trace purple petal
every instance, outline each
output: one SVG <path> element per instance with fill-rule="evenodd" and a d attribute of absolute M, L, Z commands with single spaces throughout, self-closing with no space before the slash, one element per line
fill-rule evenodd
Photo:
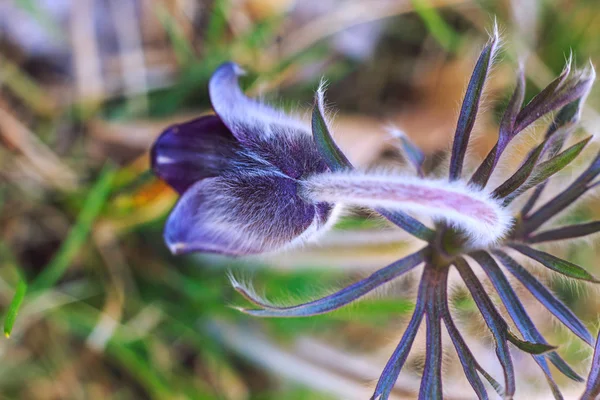
<path fill-rule="evenodd" d="M 249 170 L 239 174 L 213 178 L 207 178 L 195 184 L 184 193 L 169 217 L 164 232 L 165 240 L 172 252 L 176 254 L 197 251 L 211 252 L 232 255 L 245 255 L 277 250 L 293 242 L 302 240 L 324 224 L 331 211 L 329 206 L 320 204 L 314 205 L 306 203 L 296 195 L 296 181 L 266 170 Z"/>
<path fill-rule="evenodd" d="M 224 171 L 230 167 L 236 153 L 240 150 L 240 146 L 231 133 L 217 116 L 205 116 L 192 121 L 167 128 L 156 141 L 151 151 L 151 164 L 155 174 L 164 180 L 178 192 L 182 193 L 199 180 L 210 177 L 218 176 Z"/>
<path fill-rule="evenodd" d="M 239 66 L 231 62 L 227 62 L 218 67 L 212 76 L 209 83 L 209 93 L 212 105 L 215 111 L 237 139 L 244 143 L 251 142 L 259 138 L 265 139 L 274 135 L 273 126 L 283 125 L 293 129 L 309 132 L 306 126 L 281 112 L 246 96 L 239 87 L 238 77 L 245 73 Z"/>

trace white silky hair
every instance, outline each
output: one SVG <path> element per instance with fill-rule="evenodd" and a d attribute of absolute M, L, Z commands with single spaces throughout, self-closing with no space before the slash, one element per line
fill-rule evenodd
<path fill-rule="evenodd" d="M 300 194 L 311 201 L 348 204 L 375 208 L 382 207 L 412 211 L 445 221 L 452 225 L 465 230 L 473 246 L 485 246 L 495 243 L 505 235 L 512 225 L 512 216 L 501 207 L 499 203 L 484 192 L 472 189 L 460 181 L 454 182 L 430 179 L 421 179 L 410 176 L 391 176 L 383 174 L 367 174 L 359 172 L 316 174 L 301 182 Z M 422 197 L 416 191 L 430 195 L 428 200 Z"/>

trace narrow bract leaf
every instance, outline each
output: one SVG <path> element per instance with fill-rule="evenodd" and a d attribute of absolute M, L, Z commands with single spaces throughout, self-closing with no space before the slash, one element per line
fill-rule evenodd
<path fill-rule="evenodd" d="M 511 243 L 510 246 L 524 255 L 540 263 L 546 267 L 562 274 L 568 277 L 598 283 L 599 281 L 584 269 L 581 267 L 568 261 L 561 259 L 552 255 L 521 244 Z"/>
<path fill-rule="evenodd" d="M 563 85 L 571 71 L 572 59 L 569 59 L 560 75 L 556 78 L 534 97 L 530 101 L 522 110 L 517 117 L 517 121 L 515 121 L 516 127 L 519 131 L 523 130 L 527 125 L 522 122 L 526 116 L 534 116 L 534 111 L 543 108 L 543 105 L 548 103 L 549 101 Z M 542 116 L 543 115 L 539 115 L 538 118 Z"/>
<path fill-rule="evenodd" d="M 431 229 L 413 217 L 403 212 L 385 209 L 380 207 L 375 208 L 376 211 L 391 222 L 401 228 L 405 231 L 419 239 L 429 242 L 435 237 L 435 231 Z"/>
<path fill-rule="evenodd" d="M 596 221 L 587 223 L 571 225 L 541 232 L 534 235 L 526 239 L 526 242 L 531 243 L 539 243 L 553 241 L 566 240 L 585 236 L 596 233 L 600 231 L 600 221 Z"/>
<path fill-rule="evenodd" d="M 478 375 L 478 370 L 486 378 L 498 393 L 500 397 L 504 397 L 504 390 L 501 385 L 494 380 L 478 363 L 463 338 L 456 326 L 452 318 L 446 301 L 443 313 L 444 323 L 458 355 L 466 377 L 477 396 L 481 400 L 489 400 L 486 389 Z"/>
<path fill-rule="evenodd" d="M 370 276 L 355 283 L 335 293 L 317 300 L 295 306 L 287 307 L 283 307 L 272 305 L 256 296 L 253 292 L 236 281 L 232 280 L 234 288 L 251 302 L 261 307 L 261 309 L 246 309 L 240 308 L 239 310 L 247 314 L 260 317 L 301 317 L 322 314 L 341 307 L 361 297 L 387 282 L 411 270 L 424 261 L 430 251 L 429 246 L 418 251 L 375 272 Z"/>
<path fill-rule="evenodd" d="M 505 379 L 505 389 L 506 397 L 511 398 L 514 396 L 515 388 L 515 380 L 513 363 L 507 343 L 507 339 L 508 326 L 495 307 L 481 284 L 465 260 L 461 258 L 457 258 L 454 262 L 454 264 L 470 292 L 475 302 L 494 338 L 497 356 L 502 366 Z"/>
<path fill-rule="evenodd" d="M 557 113 L 547 131 L 545 137 L 548 141 L 543 152 L 542 159 L 549 159 L 554 157 L 561 151 L 564 144 L 579 119 L 584 98 L 580 98 L 575 101 L 566 105 Z M 533 194 L 528 199 L 521 211 L 521 215 L 526 216 L 534 206 L 541 195 L 547 183 L 547 181 L 537 186 Z"/>
<path fill-rule="evenodd" d="M 428 307 L 428 311 L 426 315 L 426 324 L 427 328 L 426 337 L 426 350 L 425 365 L 420 386 L 419 396 L 419 400 L 442 399 L 442 380 L 441 376 L 442 358 L 441 327 L 441 322 L 438 313 L 432 307 Z"/>
<path fill-rule="evenodd" d="M 492 194 L 493 197 L 498 198 L 503 198 L 509 195 L 521 187 L 530 176 L 544 148 L 545 142 L 536 147 L 527 158 L 523 164 L 519 167 L 515 173 L 502 184 L 496 188 Z"/>
<path fill-rule="evenodd" d="M 548 354 L 547 353 L 547 357 L 554 365 L 560 372 L 570 379 L 576 382 L 584 382 L 585 380 L 567 364 L 565 360 L 560 357 L 557 352 L 552 352 Z"/>
<path fill-rule="evenodd" d="M 520 339 L 515 335 L 511 332 L 509 330 L 507 336 L 508 340 L 521 350 L 533 355 L 539 355 L 544 354 L 557 349 L 557 346 L 553 346 L 548 344 L 536 343 Z"/>
<path fill-rule="evenodd" d="M 522 68 L 518 76 L 517 84 L 506 109 L 500 124 L 499 135 L 498 141 L 472 176 L 470 183 L 481 188 L 485 187 L 503 152 L 509 143 L 514 137 L 514 127 L 517 116 L 522 106 L 525 93 L 525 78 Z"/>
<path fill-rule="evenodd" d="M 351 163 L 337 145 L 332 136 L 325 117 L 324 104 L 324 94 L 322 86 L 316 93 L 315 103 L 312 114 L 312 127 L 313 137 L 320 154 L 325 160 L 327 164 L 332 171 L 338 171 L 352 169 L 353 167 Z"/>
<path fill-rule="evenodd" d="M 314 140 L 321 155 L 324 159 L 328 166 L 333 171 L 353 170 L 353 166 L 337 145 L 331 134 L 324 115 L 324 92 L 322 86 L 317 92 L 313 109 L 312 118 L 312 131 Z M 398 226 L 407 232 L 420 239 L 427 241 L 431 240 L 435 233 L 430 229 L 420 222 L 406 213 L 396 210 L 387 210 L 383 208 L 376 208 L 376 210 L 391 222 Z"/>
<path fill-rule="evenodd" d="M 523 217 L 523 225 L 527 233 L 533 232 L 543 224 L 572 204 L 590 189 L 592 181 L 600 174 L 600 152 L 598 152 L 590 165 L 576 180 L 560 193 L 541 207 L 530 216 Z"/>
<path fill-rule="evenodd" d="M 528 341 L 523 343 L 509 331 L 508 333 L 510 341 L 522 350 L 532 354 L 533 358 L 543 371 L 554 395 L 556 399 L 563 399 L 559 389 L 553 378 L 547 363 L 544 357 L 537 355 L 552 351 L 555 347 L 547 344 L 547 343 L 527 313 L 523 305 L 506 277 L 494 259 L 487 252 L 479 251 L 470 255 L 480 264 L 494 286 L 515 325 L 521 334 Z M 556 352 L 552 352 L 550 358 L 562 372 L 563 365 L 570 369 L 565 374 L 569 376 L 572 371 Z"/>
<path fill-rule="evenodd" d="M 427 285 L 425 279 L 421 279 L 421 282 L 414 312 L 408 325 L 399 343 L 386 365 L 379 379 L 371 400 L 388 400 L 390 394 L 401 370 L 405 363 L 415 338 L 424 315 L 425 307 L 425 301 L 424 296 L 426 295 Z"/>
<path fill-rule="evenodd" d="M 519 348 L 531 354 L 542 354 L 557 348 L 547 344 L 539 332 L 533 333 L 530 328 L 536 329 L 515 292 L 494 259 L 487 253 L 482 251 L 478 251 L 470 254 L 481 266 L 494 286 L 515 324 L 526 340 L 521 340 L 508 330 L 507 335 L 509 341 Z"/>
<path fill-rule="evenodd" d="M 564 168 L 576 158 L 591 139 L 591 136 L 572 146 L 549 160 L 548 160 L 537 165 L 531 173 L 531 175 L 527 181 L 521 186 L 519 190 L 506 197 L 503 205 L 506 206 L 512 202 L 516 197 L 531 188 L 536 186 L 545 181 L 553 175 Z"/>
<path fill-rule="evenodd" d="M 437 399 L 442 400 L 443 391 L 442 384 L 442 356 L 441 310 L 446 298 L 446 290 L 448 270 L 447 268 L 442 269 L 426 265 L 424 269 L 429 269 L 426 277 L 425 272 L 422 280 L 426 280 L 428 285 L 426 307 L 426 352 L 425 365 L 421 381 L 419 393 L 419 400 Z"/>
<path fill-rule="evenodd" d="M 566 79 L 565 78 L 554 87 L 552 86 L 556 81 L 552 83 L 537 96 L 519 113 L 516 123 L 516 131 L 518 132 L 524 129 L 542 116 L 552 111 L 560 108 L 580 98 L 585 98 L 589 92 L 595 77 L 595 72 L 592 66 L 589 68 L 575 73 L 570 78 Z M 557 80 L 566 75 L 563 73 Z M 549 88 L 553 90 L 546 91 Z"/>
<path fill-rule="evenodd" d="M 530 273 L 512 258 L 502 251 L 496 250 L 494 253 L 510 273 L 518 279 L 520 283 L 528 289 L 539 302 L 543 305 L 568 328 L 576 335 L 592 346 L 593 338 L 585 326 L 569 308 L 564 305 L 559 299 Z"/>
<path fill-rule="evenodd" d="M 493 62 L 498 42 L 498 34 L 495 28 L 493 36 L 484 48 L 479 57 L 468 85 L 459 116 L 454 138 L 450 164 L 450 171 L 449 176 L 450 180 L 456 180 L 460 178 L 469 141 L 479 108 L 479 104 L 483 93 L 486 80 L 489 70 Z"/>
<path fill-rule="evenodd" d="M 424 175 L 422 167 L 425 159 L 425 156 L 421 150 L 409 139 L 405 133 L 398 129 L 392 128 L 388 131 L 396 138 L 397 138 L 400 143 L 400 147 L 403 155 L 416 171 L 419 176 L 423 177 Z"/>
<path fill-rule="evenodd" d="M 502 119 L 500 123 L 498 145 L 501 153 L 506 147 L 509 141 L 513 139 L 516 134 L 515 131 L 515 124 L 524 101 L 525 93 L 525 75 L 522 67 L 521 67 L 518 74 L 517 84 L 506 108 Z"/>
<path fill-rule="evenodd" d="M 478 374 L 481 373 L 484 377 L 497 392 L 500 397 L 504 397 L 504 390 L 501 385 L 492 378 L 480 365 L 476 360 L 455 324 L 452 318 L 448 304 L 447 288 L 447 284 L 440 287 L 439 299 L 440 299 L 439 305 L 441 316 L 458 355 L 466 377 L 476 394 L 480 400 L 489 400 L 486 389 Z"/>
<path fill-rule="evenodd" d="M 596 341 L 592 363 L 586 385 L 586 389 L 584 393 L 581 398 L 581 400 L 596 400 L 600 394 L 600 334 Z"/>

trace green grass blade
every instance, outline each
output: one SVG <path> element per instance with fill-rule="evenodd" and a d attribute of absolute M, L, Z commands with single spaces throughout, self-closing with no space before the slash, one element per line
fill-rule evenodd
<path fill-rule="evenodd" d="M 62 277 L 79 251 L 80 248 L 85 244 L 93 224 L 108 198 L 116 171 L 111 165 L 107 164 L 103 169 L 98 179 L 95 184 L 91 189 L 76 222 L 54 257 L 32 284 L 32 291 L 38 291 L 51 287 Z"/>
<path fill-rule="evenodd" d="M 20 277 L 16 287 L 15 293 L 7 311 L 4 322 L 4 334 L 8 339 L 11 335 L 14 324 L 21 305 L 24 299 L 25 294 L 27 290 L 27 284 L 24 278 Z"/>
<path fill-rule="evenodd" d="M 435 8 L 426 0 L 411 0 L 415 11 L 420 17 L 430 33 L 435 39 L 446 51 L 455 52 L 460 41 L 460 37 L 457 33 L 444 19 L 439 13 L 439 11 Z"/>

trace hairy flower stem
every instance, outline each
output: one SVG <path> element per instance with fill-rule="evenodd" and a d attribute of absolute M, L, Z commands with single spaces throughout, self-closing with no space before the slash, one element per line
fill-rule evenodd
<path fill-rule="evenodd" d="M 449 226 L 462 228 L 470 234 L 469 240 L 473 243 L 485 245 L 495 242 L 501 238 L 510 227 L 511 219 L 496 201 L 483 192 L 474 190 L 458 182 L 451 183 L 430 179 L 363 174 L 347 172 L 318 174 L 301 180 L 298 189 L 301 197 L 305 198 L 307 202 L 345 203 L 350 205 L 392 209 L 417 212 L 428 215 L 436 220 L 445 221 Z"/>

